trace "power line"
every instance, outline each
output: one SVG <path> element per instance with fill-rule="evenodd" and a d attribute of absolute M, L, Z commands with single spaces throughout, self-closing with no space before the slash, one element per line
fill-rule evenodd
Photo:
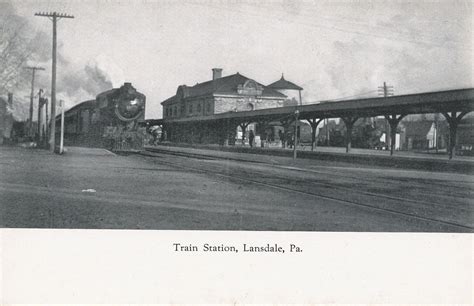
<path fill-rule="evenodd" d="M 35 16 L 46 17 L 53 22 L 53 36 L 52 59 L 52 72 L 51 95 L 51 119 L 50 148 L 54 153 L 55 147 L 55 128 L 56 106 L 56 55 L 57 49 L 57 21 L 64 18 L 74 18 L 74 16 L 66 14 L 54 12 L 50 12 L 46 13 L 42 12 L 40 13 L 35 13 Z"/>
<path fill-rule="evenodd" d="M 393 37 L 381 34 L 372 33 L 355 30 L 350 30 L 342 28 L 324 24 L 311 22 L 305 22 L 301 20 L 291 20 L 291 23 L 294 23 L 311 27 L 314 27 L 332 30 L 346 33 L 359 35 L 400 42 L 401 41 L 408 42 L 414 44 L 422 45 L 426 46 L 427 45 L 442 48 L 449 48 L 445 45 L 431 41 L 424 41 L 420 39 L 414 39 L 398 37 Z M 265 18 L 270 19 L 274 21 L 275 18 L 266 14 L 253 13 L 248 11 L 241 10 L 233 8 L 232 11 L 238 12 L 244 14 L 243 16 L 251 16 L 261 18 Z M 219 10 L 223 10 L 229 13 L 229 9 L 223 8 L 218 6 L 198 3 L 190 3 L 194 5 L 203 6 Z M 452 41 L 452 42 L 463 46 L 471 50 L 473 49 L 462 42 L 458 41 Z M 277 15 L 277 18 L 281 21 L 285 21 L 288 19 Z"/>
<path fill-rule="evenodd" d="M 361 93 L 355 95 L 339 97 L 340 98 L 331 99 L 320 101 L 317 102 L 335 102 L 344 99 L 350 98 L 357 97 L 365 95 L 376 92 L 378 90 L 372 90 L 370 91 L 369 91 Z"/>
<path fill-rule="evenodd" d="M 298 12 L 298 17 L 303 17 L 312 19 L 317 14 L 318 19 L 325 19 L 330 22 L 338 24 L 343 23 L 347 23 L 359 26 L 364 28 L 368 31 L 375 31 L 379 30 L 391 32 L 389 33 L 394 34 L 398 34 L 407 35 L 412 37 L 414 33 L 409 29 L 402 29 L 397 25 L 389 26 L 379 26 L 381 25 L 373 26 L 372 24 L 354 19 L 347 16 L 341 16 L 337 18 L 326 17 L 321 15 L 318 11 L 309 9 Z M 433 39 L 439 38 L 439 33 L 432 33 L 435 35 L 423 35 L 427 33 L 416 32 L 416 42 L 422 42 L 420 43 L 432 44 Z M 459 22 L 455 20 L 449 20 L 449 22 L 455 25 L 459 28 L 463 29 L 463 27 L 459 25 Z M 430 18 L 429 22 L 438 24 L 442 22 L 446 22 L 448 20 L 431 20 Z M 278 8 L 278 6 L 272 6 L 272 9 L 275 9 L 281 13 L 287 13 L 283 10 Z M 466 45 L 466 44 L 459 40 L 451 41 L 457 44 Z M 361 35 L 373 34 L 372 33 L 360 32 Z M 403 40 L 403 38 L 397 37 L 391 37 L 394 39 Z M 410 38 L 409 42 L 415 42 L 414 40 Z M 350 29 L 354 26 L 349 25 Z M 437 46 L 444 47 L 441 45 L 437 44 Z M 391 39 L 389 36 L 387 39 Z M 341 30 L 347 31 L 343 29 Z"/>

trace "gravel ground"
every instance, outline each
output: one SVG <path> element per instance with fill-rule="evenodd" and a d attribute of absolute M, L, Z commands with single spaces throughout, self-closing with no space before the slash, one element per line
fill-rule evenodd
<path fill-rule="evenodd" d="M 14 147 L 0 147 L 0 222 L 2 227 L 41 228 L 135 229 L 225 230 L 330 231 L 409 232 L 473 232 L 472 176 L 463 174 L 422 172 L 418 171 L 381 169 L 326 162 L 282 160 L 277 164 L 259 162 L 193 158 L 163 154 L 118 156 L 101 149 L 70 148 L 65 155 L 54 155 L 46 151 Z"/>

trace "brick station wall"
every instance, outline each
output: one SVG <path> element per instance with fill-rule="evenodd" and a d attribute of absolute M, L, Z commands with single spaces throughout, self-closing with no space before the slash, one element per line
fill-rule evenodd
<path fill-rule="evenodd" d="M 186 112 L 183 116 L 190 117 L 196 117 L 196 122 L 189 124 L 173 124 L 167 128 L 167 139 L 173 142 L 192 143 L 209 143 L 220 144 L 227 138 L 231 144 L 235 139 L 236 130 L 237 126 L 220 126 L 217 124 L 205 123 L 199 122 L 199 116 L 238 111 L 251 111 L 249 103 L 253 105 L 254 110 L 273 108 L 284 106 L 285 98 L 264 98 L 252 96 L 230 97 L 219 96 L 214 98 L 210 97 L 199 98 L 185 102 Z M 189 104 L 193 103 L 193 112 L 189 114 Z M 207 110 L 207 103 L 210 107 L 210 111 Z M 199 103 L 201 107 L 196 107 Z"/>
<path fill-rule="evenodd" d="M 253 110 L 282 107 L 284 104 L 284 99 L 259 98 L 249 97 L 216 97 L 215 99 L 214 114 L 229 112 L 238 111 L 251 111 L 250 103 L 254 106 Z"/>

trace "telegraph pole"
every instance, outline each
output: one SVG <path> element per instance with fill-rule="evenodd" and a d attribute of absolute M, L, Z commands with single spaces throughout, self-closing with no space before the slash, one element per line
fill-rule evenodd
<path fill-rule="evenodd" d="M 55 147 L 55 133 L 56 101 L 56 66 L 57 32 L 57 21 L 63 18 L 74 18 L 74 16 L 56 12 L 50 13 L 52 12 L 46 13 L 43 12 L 39 13 L 35 13 L 35 16 L 48 17 L 53 23 L 53 34 L 52 57 L 52 72 L 51 95 L 51 125 L 50 138 L 49 142 L 50 144 L 50 148 L 54 153 Z"/>
<path fill-rule="evenodd" d="M 435 113 L 434 117 L 435 129 L 434 138 L 434 142 L 436 153 L 438 153 L 439 146 L 438 145 L 438 140 L 439 134 L 438 136 L 439 120 L 439 113 Z"/>
<path fill-rule="evenodd" d="M 393 90 L 393 86 L 387 86 L 386 82 L 383 82 L 383 86 L 380 86 L 379 85 L 378 90 L 379 95 L 384 97 L 393 96 L 394 94 Z"/>
<path fill-rule="evenodd" d="M 297 136 L 298 136 L 297 130 L 298 126 L 298 120 L 299 114 L 298 105 L 297 105 L 294 113 L 295 119 L 294 141 L 293 146 L 293 159 L 295 160 L 297 157 L 297 148 L 298 140 Z M 302 105 L 301 90 L 299 90 L 299 105 Z"/>
<path fill-rule="evenodd" d="M 63 154 L 64 142 L 64 112 L 65 104 L 63 100 L 60 100 L 61 116 L 61 124 L 60 141 L 60 146 L 59 153 L 62 154 Z"/>
<path fill-rule="evenodd" d="M 37 70 L 45 70 L 44 68 L 40 67 L 32 66 L 34 67 L 24 67 L 24 68 L 32 71 L 31 91 L 30 96 L 30 100 L 29 119 L 29 123 L 28 132 L 30 135 L 30 136 L 34 134 L 32 121 L 33 119 L 33 109 L 34 93 L 34 89 L 35 75 Z"/>
<path fill-rule="evenodd" d="M 45 141 L 44 145 L 45 145 L 46 148 L 49 141 L 48 140 L 48 133 L 50 129 L 49 126 L 48 109 L 48 99 L 46 98 L 44 99 L 45 107 L 45 130 L 46 134 L 44 135 Z"/>
<path fill-rule="evenodd" d="M 297 108 L 294 113 L 295 120 L 294 125 L 294 134 L 293 151 L 293 159 L 295 160 L 297 156 L 297 144 L 298 142 L 297 137 L 298 119 L 299 115 L 299 111 Z"/>
<path fill-rule="evenodd" d="M 330 138 L 329 133 L 329 123 L 328 118 L 325 119 L 326 133 L 326 143 L 327 147 L 329 147 L 330 141 L 329 136 Z"/>
<path fill-rule="evenodd" d="M 42 103 L 42 99 L 41 94 L 42 96 L 43 91 L 41 88 L 38 93 L 39 98 L 38 99 L 38 107 L 37 126 L 37 145 L 38 147 L 41 140 L 41 115 Z"/>

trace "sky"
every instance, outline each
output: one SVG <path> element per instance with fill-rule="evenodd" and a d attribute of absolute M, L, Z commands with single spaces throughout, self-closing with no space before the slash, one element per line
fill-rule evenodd
<path fill-rule="evenodd" d="M 77 1 L 1 1 L 0 6 L 9 7 L 9 13 L 20 16 L 36 31 L 44 34 L 40 49 L 50 55 L 52 22 L 45 17 L 35 17 L 33 13 L 54 11 L 74 15 L 74 19 L 63 19 L 58 22 L 58 96 L 71 106 L 93 97 L 101 91 L 129 82 L 147 96 L 146 119 L 162 118 L 161 102 L 174 94 L 178 86 L 184 84 L 190 86 L 212 79 L 211 68 L 222 68 L 224 76 L 238 72 L 263 84 L 267 85 L 279 79 L 284 72 L 285 78 L 303 87 L 303 103 L 315 103 L 322 100 L 377 96 L 377 87 L 386 82 L 394 88 L 395 94 L 401 94 L 473 87 L 473 34 L 472 29 L 473 9 L 471 1 L 229 1 L 112 1 L 85 0 Z M 50 56 L 42 56 L 43 60 L 32 63 L 47 68 L 38 75 L 38 85 L 50 89 L 51 67 Z"/>

